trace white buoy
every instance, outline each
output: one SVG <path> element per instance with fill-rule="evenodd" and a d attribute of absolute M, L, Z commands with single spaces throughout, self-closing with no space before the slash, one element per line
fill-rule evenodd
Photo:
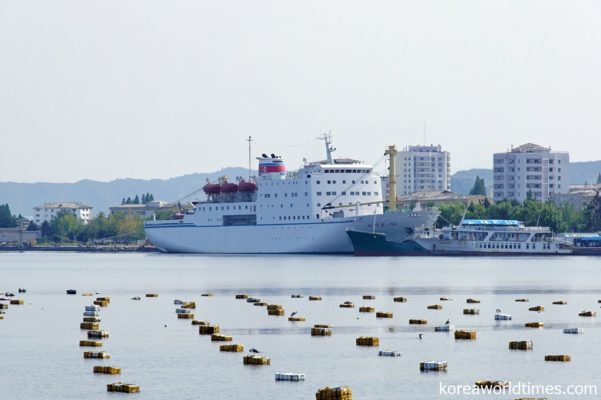
<path fill-rule="evenodd" d="M 305 374 L 303 373 L 276 373 L 275 376 L 275 380 L 278 381 L 292 381 L 296 382 L 305 380 Z"/>
<path fill-rule="evenodd" d="M 379 351 L 378 354 L 379 356 L 392 357 L 400 357 L 402 356 L 401 352 L 397 351 L 390 351 L 387 350 L 383 351 Z"/>
<path fill-rule="evenodd" d="M 428 361 L 420 363 L 420 370 L 425 371 L 443 371 L 447 369 L 447 362 L 445 361 Z"/>
<path fill-rule="evenodd" d="M 455 331 L 455 326 L 453 325 L 443 325 L 441 326 L 437 326 L 433 329 L 435 329 L 435 332 L 450 332 Z"/>
<path fill-rule="evenodd" d="M 99 315 L 98 312 L 94 311 L 85 311 L 83 314 L 83 316 L 87 316 L 96 317 Z"/>
<path fill-rule="evenodd" d="M 512 320 L 512 316 L 510 314 L 496 313 L 495 316 L 495 320 L 499 321 L 500 320 Z"/>

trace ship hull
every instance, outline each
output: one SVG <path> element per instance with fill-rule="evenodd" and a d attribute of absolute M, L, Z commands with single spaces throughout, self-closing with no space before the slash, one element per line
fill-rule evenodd
<path fill-rule="evenodd" d="M 378 230 L 388 234 L 391 239 L 400 241 L 409 237 L 416 228 L 432 225 L 438 216 L 436 212 L 422 211 L 420 212 L 394 212 L 373 216 L 333 219 L 321 222 L 290 224 L 274 224 L 239 226 L 201 226 L 184 220 L 178 221 L 151 221 L 145 223 L 145 231 L 149 240 L 163 252 L 176 253 L 246 254 L 276 254 L 299 253 L 304 254 L 353 253 L 353 247 L 350 239 L 347 235 L 347 230 L 373 230 L 374 220 Z"/>
<path fill-rule="evenodd" d="M 396 241 L 388 240 L 386 235 L 379 232 L 375 233 L 364 232 L 349 230 L 347 233 L 353 245 L 353 251 L 356 256 L 396 256 L 400 255 L 407 256 L 412 256 L 431 255 L 430 251 L 413 240 L 406 240 Z"/>

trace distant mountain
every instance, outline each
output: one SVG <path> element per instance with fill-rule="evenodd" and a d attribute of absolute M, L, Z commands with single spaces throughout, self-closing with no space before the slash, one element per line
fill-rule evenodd
<path fill-rule="evenodd" d="M 484 179 L 487 190 L 492 183 L 493 177 L 492 169 L 469 169 L 471 170 L 459 171 L 451 176 L 451 191 L 463 194 L 468 194 L 474 184 L 476 177 L 479 176 Z M 589 183 L 596 183 L 599 173 L 601 173 L 601 160 L 597 161 L 577 162 L 570 163 L 569 176 L 569 185 L 575 185 Z"/>
<path fill-rule="evenodd" d="M 187 199 L 205 199 L 204 193 L 200 190 L 208 178 L 211 182 L 224 175 L 232 179 L 238 176 L 247 176 L 249 170 L 239 167 L 232 167 L 209 173 L 197 173 L 166 179 L 153 179 L 149 180 L 128 178 L 105 182 L 85 180 L 74 183 L 24 183 L 0 182 L 0 204 L 8 203 L 13 213 L 28 216 L 33 214 L 32 208 L 45 202 L 56 201 L 78 201 L 94 207 L 94 214 L 101 212 L 107 212 L 110 206 L 119 205 L 124 197 L 139 195 L 148 192 L 153 194 L 156 200 L 176 201 L 195 191 L 199 192 Z M 473 186 L 476 176 L 483 178 L 488 189 L 492 183 L 492 169 L 471 169 L 455 173 L 451 178 L 451 191 L 467 195 Z M 601 170 L 601 161 L 570 163 L 569 184 L 594 183 Z"/>
<path fill-rule="evenodd" d="M 0 182 L 0 204 L 9 203 L 12 213 L 27 216 L 34 214 L 32 208 L 45 202 L 58 201 L 78 201 L 94 207 L 94 216 L 99 212 L 107 212 L 110 206 L 119 205 L 124 197 L 139 195 L 148 192 L 153 194 L 155 200 L 176 201 L 191 193 L 200 189 L 205 183 L 207 179 L 214 181 L 221 176 L 228 176 L 231 180 L 238 176 L 244 177 L 248 175 L 248 169 L 235 167 L 231 167 L 210 173 L 197 173 L 166 179 L 153 179 L 149 180 L 128 178 L 105 182 L 89 180 L 84 180 L 74 183 L 24 183 Z M 204 193 L 200 191 L 189 199 L 205 199 Z"/>
<path fill-rule="evenodd" d="M 574 185 L 588 183 L 596 183 L 598 177 L 601 172 L 601 160 L 597 161 L 579 162 L 570 163 L 569 176 L 569 181 L 571 185 Z"/>

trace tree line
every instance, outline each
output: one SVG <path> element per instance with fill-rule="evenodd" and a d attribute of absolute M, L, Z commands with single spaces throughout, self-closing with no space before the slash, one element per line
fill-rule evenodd
<path fill-rule="evenodd" d="M 86 224 L 67 210 L 61 210 L 50 222 L 46 221 L 39 227 L 41 231 L 42 241 L 55 243 L 68 242 L 79 242 L 90 243 L 100 241 L 108 241 L 122 243 L 128 243 L 146 239 L 145 238 L 143 226 L 143 221 L 140 216 L 122 213 L 112 213 L 108 215 L 100 213 Z"/>
<path fill-rule="evenodd" d="M 150 193 L 146 193 L 141 195 L 141 197 L 140 197 L 136 194 L 134 198 L 129 197 L 125 198 L 122 199 L 121 205 L 142 204 L 147 204 L 150 202 L 154 201 L 154 195 Z"/>
<path fill-rule="evenodd" d="M 438 205 L 441 214 L 437 222 L 437 227 L 459 224 L 462 218 L 471 219 L 506 219 L 522 221 L 527 226 L 548 226 L 555 232 L 594 232 L 601 231 L 601 196 L 599 191 L 583 210 L 576 210 L 569 204 L 556 205 L 550 202 L 541 202 L 530 199 L 526 200 L 522 203 L 515 201 L 503 201 L 492 204 L 486 201 L 481 204 L 472 203 L 467 206 L 462 202 Z"/>

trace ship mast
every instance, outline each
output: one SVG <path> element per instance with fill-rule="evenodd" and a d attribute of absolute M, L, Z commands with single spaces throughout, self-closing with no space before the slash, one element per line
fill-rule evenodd
<path fill-rule="evenodd" d="M 333 162 L 332 153 L 337 149 L 332 146 L 332 137 L 331 132 L 327 132 L 329 133 L 324 133 L 320 136 L 319 136 L 315 139 L 322 140 L 325 142 L 325 143 L 327 159 L 327 163 L 329 164 L 333 164 Z"/>
<path fill-rule="evenodd" d="M 252 137 L 250 136 L 249 135 L 247 140 L 248 142 L 248 180 L 250 183 L 251 179 L 251 147 Z"/>

